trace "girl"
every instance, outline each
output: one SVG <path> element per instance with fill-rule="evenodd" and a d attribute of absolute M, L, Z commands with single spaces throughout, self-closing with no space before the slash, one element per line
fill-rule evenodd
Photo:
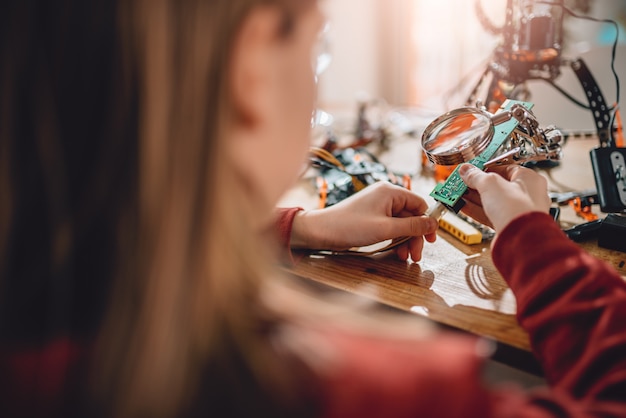
<path fill-rule="evenodd" d="M 494 261 L 518 298 L 519 321 L 529 332 L 551 388 L 536 394 L 485 388 L 478 379 L 487 350 L 473 337 L 435 333 L 411 317 L 387 318 L 348 308 L 320 299 L 281 276 L 274 266 L 276 253 L 265 232 L 275 220 L 274 204 L 296 179 L 307 150 L 315 90 L 311 55 L 324 19 L 315 0 L 11 0 L 0 11 L 1 94 L 0 235 L 0 406 L 4 416 L 238 416 L 386 417 L 625 416 L 626 370 L 626 286 L 617 273 L 568 242 L 547 214 L 549 203 L 544 179 L 530 171 L 516 166 L 496 174 L 464 168 L 461 175 L 473 191 L 467 196 L 469 213 L 492 223 L 500 235 L 493 248 Z M 364 190 L 331 211 L 283 210 L 278 217 L 283 244 L 340 249 L 402 236 L 413 237 L 398 253 L 419 261 L 424 240 L 434 241 L 437 221 L 425 216 L 425 200 L 405 190 L 382 183 Z M 549 237 L 538 244 L 533 238 L 539 234 Z"/>

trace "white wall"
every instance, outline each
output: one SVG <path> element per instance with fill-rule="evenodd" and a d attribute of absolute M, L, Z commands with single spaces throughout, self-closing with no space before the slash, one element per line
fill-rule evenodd
<path fill-rule="evenodd" d="M 351 106 L 359 96 L 365 95 L 369 97 L 381 97 L 396 104 L 406 101 L 408 78 L 408 66 L 402 51 L 408 48 L 408 16 L 403 12 L 411 0 L 327 0 L 324 4 L 331 24 L 330 41 L 331 52 L 333 57 L 330 66 L 319 78 L 319 100 L 322 107 Z"/>
<path fill-rule="evenodd" d="M 401 106 L 407 104 L 410 83 L 406 58 L 409 45 L 409 25 L 407 8 L 413 0 L 326 0 L 325 5 L 331 24 L 331 50 L 333 57 L 330 67 L 320 76 L 319 97 L 320 106 L 331 111 L 337 107 L 351 107 L 359 95 L 364 93 L 371 97 L 382 97 L 392 104 Z M 568 25 L 572 38 L 572 48 L 566 52 L 572 56 L 583 56 L 600 86 L 608 103 L 615 101 L 615 84 L 609 68 L 609 59 L 606 48 L 598 48 L 596 41 L 598 32 L 604 28 L 599 25 L 572 20 L 573 25 Z M 537 82 L 530 85 L 536 113 L 542 124 L 555 124 L 561 127 L 573 129 L 593 129 L 593 119 L 588 111 L 578 108 L 544 82 Z M 598 17 L 615 17 L 626 12 L 626 2 L 622 0 L 595 0 L 592 14 Z M 585 101 L 581 87 L 569 68 L 564 67 L 562 76 L 556 81 L 578 98 Z M 622 37 L 622 45 L 618 54 L 616 69 L 621 78 L 621 95 L 622 109 L 626 100 L 626 46 Z M 442 51 L 442 53 L 456 53 L 453 51 Z"/>
<path fill-rule="evenodd" d="M 330 24 L 329 42 L 332 59 L 330 66 L 319 78 L 319 100 L 322 107 L 345 105 L 351 103 L 358 92 L 367 91 L 374 96 L 379 93 L 378 81 L 379 77 L 378 56 L 379 35 L 377 30 L 372 30 L 376 25 L 375 4 L 381 0 L 328 0 L 325 4 Z"/>

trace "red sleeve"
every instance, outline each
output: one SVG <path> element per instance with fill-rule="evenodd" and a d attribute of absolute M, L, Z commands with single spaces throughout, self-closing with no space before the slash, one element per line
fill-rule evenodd
<path fill-rule="evenodd" d="M 615 416 L 626 417 L 626 282 L 612 267 L 587 253 L 566 237 L 550 216 L 540 213 L 530 213 L 515 220 L 500 234 L 493 248 L 494 263 L 516 295 L 518 321 L 529 333 L 533 350 L 542 365 L 547 380 L 552 388 L 552 393 L 536 398 L 536 402 L 556 411 L 563 409 L 559 416 Z"/>
<path fill-rule="evenodd" d="M 443 335 L 412 342 L 360 336 L 355 333 L 334 332 L 329 328 L 324 332 L 335 350 L 334 365 L 322 374 L 324 418 L 377 417 L 516 417 L 530 418 L 567 417 L 626 417 L 626 283 L 614 269 L 583 251 L 578 245 L 569 241 L 549 215 L 534 213 L 516 219 L 501 233 L 493 250 L 494 262 L 517 297 L 519 322 L 529 333 L 534 351 L 544 368 L 550 387 L 527 393 L 516 387 L 485 388 L 481 381 L 481 358 L 476 353 L 476 342 L 466 337 Z"/>
<path fill-rule="evenodd" d="M 290 246 L 290 240 L 294 217 L 300 211 L 304 209 L 300 207 L 294 207 L 290 208 L 276 208 L 275 225 L 275 233 L 277 233 L 278 242 L 286 255 L 286 262 L 293 263 L 294 261 Z"/>
<path fill-rule="evenodd" d="M 40 346 L 30 346 L 26 344 L 19 344 L 10 348 L 3 344 L 0 348 L 0 413 L 4 417 L 25 417 L 62 416 L 60 411 L 65 408 L 78 410 L 80 405 L 71 403 L 77 400 L 71 397 L 78 394 L 75 390 L 85 378 L 84 373 L 87 369 L 86 365 L 91 351 L 88 347 L 66 337 L 59 337 Z M 72 398 L 70 404 L 65 404 Z"/>
<path fill-rule="evenodd" d="M 276 208 L 276 215 L 275 226 L 278 233 L 279 242 L 284 248 L 289 249 L 290 245 L 290 240 L 293 223 L 294 218 L 299 211 L 304 209 L 300 207 L 294 207 L 292 208 Z"/>

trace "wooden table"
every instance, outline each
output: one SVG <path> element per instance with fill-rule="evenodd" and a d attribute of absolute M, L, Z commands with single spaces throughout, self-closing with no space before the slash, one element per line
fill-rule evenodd
<path fill-rule="evenodd" d="M 398 260 L 392 252 L 369 257 L 355 256 L 310 255 L 302 258 L 289 271 L 299 277 L 369 298 L 388 306 L 426 317 L 442 325 L 492 339 L 498 343 L 499 360 L 526 371 L 537 373 L 538 369 L 531 354 L 528 336 L 518 325 L 515 317 L 516 303 L 513 295 L 491 261 L 490 242 L 472 245 L 463 244 L 447 232 L 441 230 L 435 243 L 425 245 L 422 262 L 408 263 Z M 588 151 L 597 145 L 597 141 L 592 138 L 571 140 L 564 147 L 565 158 L 559 166 L 543 172 L 550 180 L 551 190 L 562 192 L 595 188 Z M 389 156 L 386 163 L 389 167 L 394 161 L 407 168 L 419 166 L 417 141 L 399 143 Z M 605 260 L 626 276 L 626 253 L 599 248 L 594 240 L 579 244 L 589 252 Z M 287 196 L 281 204 L 315 207 L 317 199 L 310 181 L 305 180 Z M 418 170 L 413 173 L 413 189 L 425 197 L 431 191 L 435 181 Z M 563 207 L 561 220 L 565 227 L 584 222 L 568 207 Z M 415 161 L 398 161 L 408 156 Z M 593 211 L 603 216 L 595 206 Z"/>

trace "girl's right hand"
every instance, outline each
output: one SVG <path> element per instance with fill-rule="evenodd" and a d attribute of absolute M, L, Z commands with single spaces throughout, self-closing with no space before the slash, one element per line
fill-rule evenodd
<path fill-rule="evenodd" d="M 489 172 L 485 172 L 470 164 L 463 164 L 459 169 L 459 174 L 469 190 L 463 197 L 466 203 L 462 210 L 466 214 L 478 221 L 491 226 L 498 232 L 516 218 L 526 213 L 537 211 L 548 213 L 551 205 L 551 201 L 548 194 L 546 178 L 530 169 L 516 165 L 510 165 L 494 168 Z"/>

